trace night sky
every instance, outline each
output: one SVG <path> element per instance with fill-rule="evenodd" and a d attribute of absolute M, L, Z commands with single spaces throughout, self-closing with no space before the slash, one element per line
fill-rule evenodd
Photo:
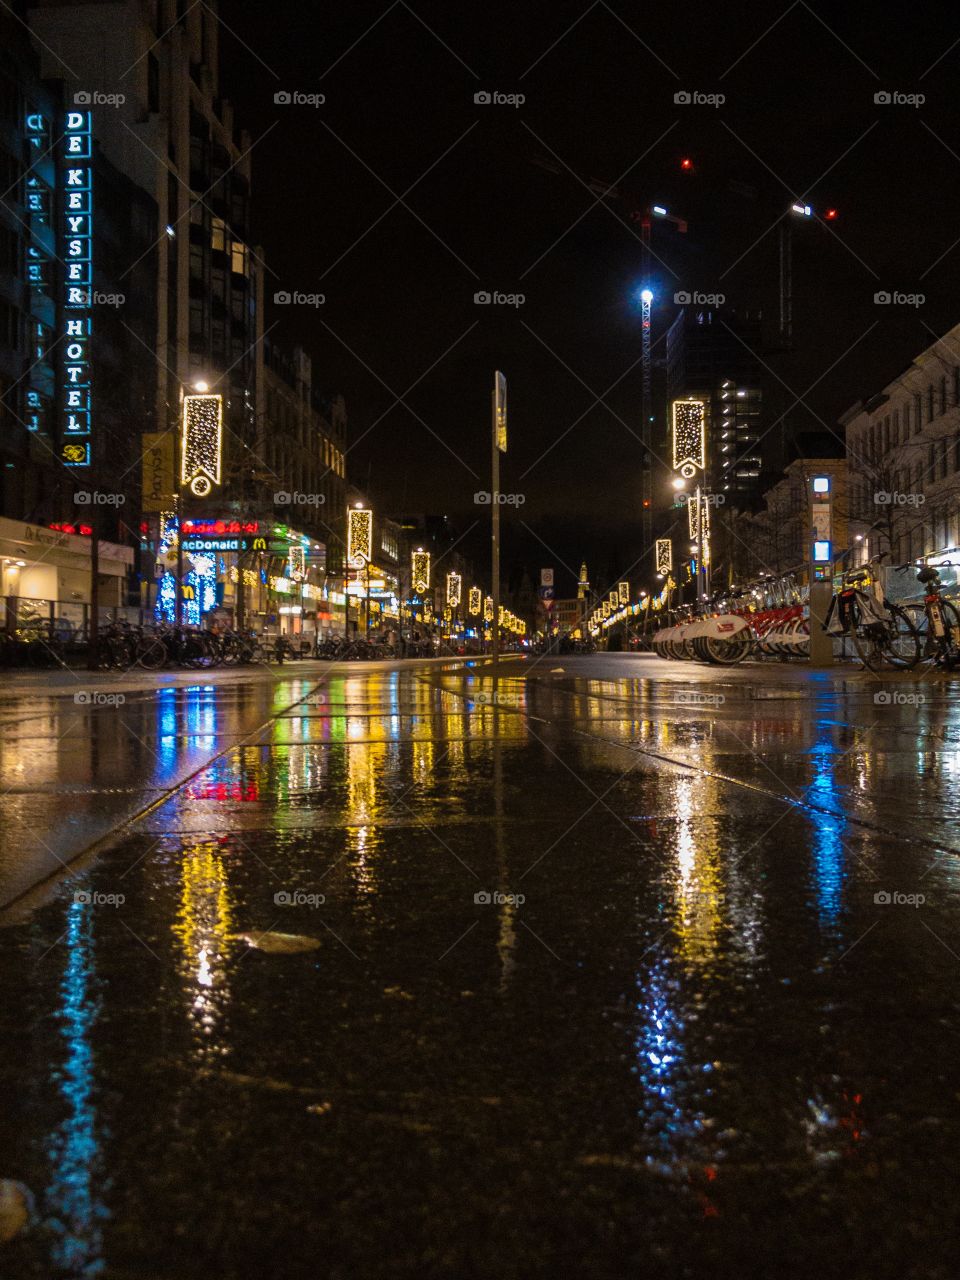
<path fill-rule="evenodd" d="M 640 464 L 639 228 L 629 220 L 630 200 L 600 201 L 583 183 L 614 182 L 639 204 L 658 200 L 690 221 L 686 237 L 655 225 L 655 340 L 672 317 L 676 288 L 724 293 L 727 308 L 763 307 L 771 405 L 784 412 L 793 438 L 834 430 L 839 413 L 901 373 L 914 355 L 960 319 L 956 298 L 960 263 L 960 138 L 954 106 L 960 54 L 960 14 L 946 5 L 925 4 L 916 23 L 904 5 L 670 5 L 403 1 L 308 6 L 283 0 L 257 6 L 223 0 L 222 83 L 253 139 L 255 226 L 271 269 L 266 288 L 325 294 L 322 309 L 267 306 L 266 325 L 286 344 L 301 340 L 314 359 L 316 382 L 346 397 L 350 427 L 349 473 L 383 510 L 445 512 L 467 531 L 466 548 L 485 555 L 488 509 L 474 506 L 473 492 L 489 487 L 489 394 L 494 367 L 509 376 L 511 439 L 501 489 L 525 495 L 525 504 L 508 514 L 504 558 L 512 566 L 556 565 L 560 595 L 572 586 L 561 574 L 587 558 L 595 580 L 644 556 L 637 523 Z M 836 223 L 796 227 L 794 267 L 795 351 L 776 355 L 777 215 L 801 195 L 818 210 L 838 208 Z M 872 297 L 881 289 L 925 294 L 922 307 L 878 307 Z M 474 305 L 479 290 L 526 295 L 521 307 Z M 874 93 L 893 90 L 927 97 L 922 106 L 874 104 Z M 523 106 L 474 104 L 480 90 L 526 95 Z M 674 104 L 678 90 L 726 95 L 721 106 Z M 323 106 L 274 104 L 279 90 L 327 96 Z M 679 169 L 683 155 L 695 160 L 693 176 Z"/>

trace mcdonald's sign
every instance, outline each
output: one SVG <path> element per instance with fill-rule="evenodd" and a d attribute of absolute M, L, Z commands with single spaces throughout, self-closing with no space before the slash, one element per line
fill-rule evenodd
<path fill-rule="evenodd" d="M 191 600 L 195 599 L 195 588 L 193 584 L 183 583 L 181 586 L 181 591 L 182 599 L 187 600 Z"/>

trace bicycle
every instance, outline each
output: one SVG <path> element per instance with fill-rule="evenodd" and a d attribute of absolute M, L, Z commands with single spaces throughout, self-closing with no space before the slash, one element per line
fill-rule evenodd
<path fill-rule="evenodd" d="M 925 589 L 923 604 L 908 604 L 903 607 L 911 616 L 920 638 L 924 657 L 933 659 L 935 663 L 951 671 L 960 661 L 960 614 L 955 604 L 943 596 L 941 579 L 936 567 L 924 564 L 918 569 L 917 580 Z M 943 562 L 944 566 L 952 567 L 952 562 Z"/>
<path fill-rule="evenodd" d="M 879 569 L 883 554 L 872 558 L 866 565 L 844 571 L 839 589 L 834 593 L 822 628 L 829 633 L 850 636 L 858 656 L 864 666 L 872 671 L 880 671 L 886 663 L 895 669 L 908 670 L 917 665 L 921 657 L 921 639 L 919 631 L 905 610 L 888 599 L 883 589 Z"/>

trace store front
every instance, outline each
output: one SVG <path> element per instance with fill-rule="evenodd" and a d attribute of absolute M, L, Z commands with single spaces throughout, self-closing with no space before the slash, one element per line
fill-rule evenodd
<path fill-rule="evenodd" d="M 14 630 L 37 619 L 54 623 L 59 619 L 72 630 L 85 630 L 91 598 L 91 529 L 82 523 L 44 527 L 0 517 L 0 595 L 4 600 L 4 624 L 7 630 Z M 134 549 L 100 540 L 98 546 L 98 595 L 100 608 L 109 610 L 125 605 L 134 562 Z"/>
<path fill-rule="evenodd" d="M 144 548 L 155 565 L 154 580 L 144 584 L 144 604 L 151 608 L 157 620 L 173 622 L 177 589 L 176 575 L 182 563 L 183 578 L 181 588 L 186 624 L 200 626 L 215 622 L 252 629 L 269 636 L 284 635 L 313 643 L 319 629 L 320 635 L 342 628 L 343 597 L 329 590 L 326 575 L 326 547 L 287 525 L 256 519 L 243 520 L 232 517 L 193 518 L 184 521 L 182 552 L 178 557 L 176 518 L 161 516 L 145 526 Z"/>

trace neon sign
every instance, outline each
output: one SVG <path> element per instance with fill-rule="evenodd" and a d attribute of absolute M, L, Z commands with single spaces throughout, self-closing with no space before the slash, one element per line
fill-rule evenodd
<path fill-rule="evenodd" d="M 89 343 L 91 334 L 92 224 L 91 116 L 89 112 L 67 112 L 64 130 L 64 199 L 63 256 L 66 266 L 66 293 L 64 304 L 63 406 L 61 459 L 67 466 L 89 466 L 91 462 L 91 381 L 89 359 Z"/>

